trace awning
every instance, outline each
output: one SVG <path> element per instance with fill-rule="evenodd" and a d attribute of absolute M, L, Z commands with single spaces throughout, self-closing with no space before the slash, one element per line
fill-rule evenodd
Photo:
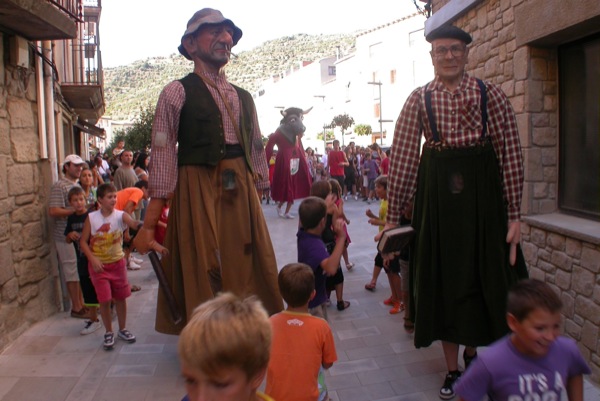
<path fill-rule="evenodd" d="M 106 138 L 106 134 L 104 129 L 98 127 L 83 120 L 79 120 L 73 125 L 75 126 L 81 130 L 91 135 L 97 136 L 98 137 L 104 139 Z"/>

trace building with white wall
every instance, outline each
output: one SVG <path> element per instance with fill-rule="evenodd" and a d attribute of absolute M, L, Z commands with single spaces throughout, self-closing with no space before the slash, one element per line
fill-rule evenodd
<path fill-rule="evenodd" d="M 306 116 L 304 122 L 307 128 L 303 141 L 305 146 L 311 146 L 322 153 L 324 145 L 322 139 L 317 139 L 317 135 L 322 134 L 324 125 L 330 124 L 334 116 L 346 113 L 352 117 L 356 124 L 363 124 L 372 126 L 373 135 L 366 137 L 357 136 L 350 128 L 342 140 L 339 128 L 335 130 L 336 138 L 345 144 L 352 141 L 360 145 L 367 145 L 376 141 L 380 143 L 380 122 L 384 132 L 383 145 L 391 145 L 395 121 L 407 97 L 413 89 L 433 79 L 433 69 L 429 54 L 429 45 L 424 38 L 425 17 L 419 14 L 413 14 L 357 34 L 355 51 L 348 55 L 328 57 L 311 63 L 306 63 L 271 80 L 265 81 L 255 97 L 262 134 L 267 136 L 276 129 L 281 118 L 280 108 L 293 106 L 305 109 L 313 107 L 312 111 Z"/>

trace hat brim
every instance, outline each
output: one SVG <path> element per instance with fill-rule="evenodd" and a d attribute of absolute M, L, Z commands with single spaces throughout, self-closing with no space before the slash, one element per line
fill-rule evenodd
<path fill-rule="evenodd" d="M 425 37 L 427 42 L 431 43 L 437 39 L 456 39 L 461 41 L 468 45 L 472 42 L 472 37 L 468 33 L 461 29 L 455 26 L 449 25 L 438 28 L 431 32 Z"/>
<path fill-rule="evenodd" d="M 187 51 L 183 45 L 183 41 L 186 37 L 195 33 L 204 25 L 214 25 L 227 24 L 233 28 L 233 46 L 237 45 L 243 34 L 242 30 L 238 27 L 229 19 L 226 19 L 217 23 L 213 23 L 203 22 L 189 26 L 184 34 L 181 39 L 181 43 L 178 47 L 179 52 L 188 60 L 192 60 L 192 58 Z"/>

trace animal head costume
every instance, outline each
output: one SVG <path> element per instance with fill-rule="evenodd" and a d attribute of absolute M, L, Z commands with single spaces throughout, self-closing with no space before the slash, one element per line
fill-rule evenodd
<path fill-rule="evenodd" d="M 280 121 L 280 125 L 278 129 L 290 142 L 295 145 L 297 136 L 305 131 L 306 128 L 302 122 L 304 113 L 305 115 L 312 110 L 312 107 L 306 110 L 305 111 L 299 108 L 291 107 L 284 110 L 280 111 L 283 117 L 284 118 Z"/>

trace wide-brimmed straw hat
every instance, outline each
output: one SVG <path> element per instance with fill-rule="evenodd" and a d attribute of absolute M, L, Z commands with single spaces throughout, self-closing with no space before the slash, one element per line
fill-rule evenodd
<path fill-rule="evenodd" d="M 226 19 L 219 10 L 209 8 L 205 8 L 196 12 L 188 22 L 186 30 L 181 39 L 181 43 L 178 49 L 183 56 L 191 61 L 191 57 L 185 49 L 183 45 L 183 41 L 185 37 L 194 33 L 203 25 L 210 24 L 220 24 L 225 23 L 229 25 L 233 28 L 233 46 L 236 45 L 242 36 L 242 30 L 235 25 L 230 19 Z"/>

